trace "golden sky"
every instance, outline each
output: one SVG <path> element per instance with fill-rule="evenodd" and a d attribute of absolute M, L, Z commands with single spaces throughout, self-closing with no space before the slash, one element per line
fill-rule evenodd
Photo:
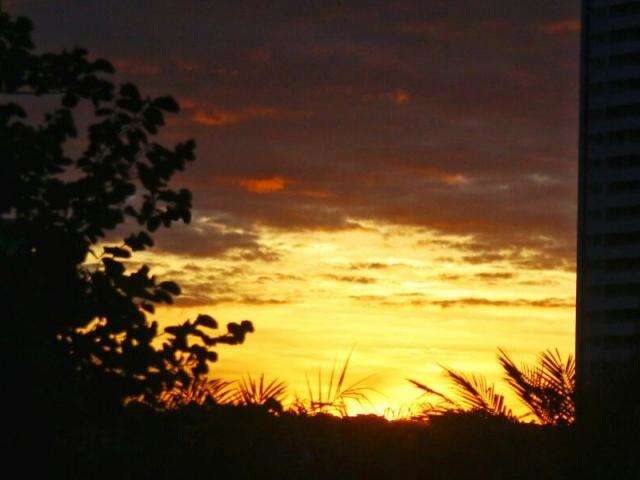
<path fill-rule="evenodd" d="M 220 348 L 220 362 L 213 367 L 212 375 L 235 379 L 245 374 L 282 378 L 289 384 L 291 393 L 306 394 L 306 377 L 315 378 L 320 367 L 327 375 L 336 359 L 340 365 L 353 348 L 349 381 L 373 375 L 367 384 L 381 394 L 371 393 L 372 405 L 367 410 L 383 413 L 386 407 L 400 409 L 413 402 L 420 393 L 405 380 L 411 377 L 447 391 L 438 363 L 484 376 L 499 383 L 501 375 L 495 357 L 497 347 L 503 347 L 520 360 L 532 360 L 536 352 L 554 346 L 566 355 L 573 351 L 575 274 L 571 271 L 541 268 L 514 267 L 508 260 L 489 264 L 468 264 L 464 238 L 435 236 L 425 229 L 371 223 L 351 231 L 302 233 L 262 232 L 267 246 L 279 254 L 278 262 L 183 258 L 166 255 L 148 255 L 158 274 L 178 280 L 187 290 L 176 306 L 157 312 L 162 321 L 193 319 L 199 313 L 212 313 L 221 323 L 249 318 L 255 323 L 257 331 L 242 346 Z M 504 251 L 507 258 L 514 252 Z"/>
<path fill-rule="evenodd" d="M 31 16 L 36 26 L 34 40 L 42 49 L 53 50 L 80 45 L 114 63 L 120 80 L 132 81 L 150 95 L 172 94 L 181 102 L 183 112 L 169 121 L 160 141 L 197 140 L 197 161 L 174 182 L 194 192 L 193 223 L 157 233 L 155 250 L 135 260 L 151 262 L 154 273 L 181 283 L 184 293 L 175 306 L 160 310 L 157 315 L 165 324 L 208 312 L 222 323 L 250 318 L 257 329 L 242 346 L 223 348 L 211 375 L 235 378 L 247 372 L 281 378 L 302 394 L 306 376 L 343 360 L 353 347 L 351 380 L 374 374 L 374 387 L 386 396 L 373 397 L 375 411 L 413 401 L 418 392 L 405 381 L 407 377 L 442 386 L 438 363 L 499 379 L 495 347 L 506 347 L 517 359 L 528 360 L 541 349 L 558 347 L 565 354 L 573 351 L 577 158 L 579 2 L 491 0 L 401 0 L 385 2 L 214 1 L 16 0 L 5 3 L 11 13 Z"/>

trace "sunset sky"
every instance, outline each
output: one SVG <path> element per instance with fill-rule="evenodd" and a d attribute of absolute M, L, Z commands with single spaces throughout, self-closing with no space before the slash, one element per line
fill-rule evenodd
<path fill-rule="evenodd" d="M 492 382 L 500 379 L 495 347 L 504 347 L 518 359 L 529 360 L 542 349 L 556 347 L 565 354 L 573 352 L 575 280 L 579 35 L 579 0 L 522 2 L 510 0 L 319 1 L 129 0 L 4 1 L 9 13 L 29 16 L 35 23 L 34 41 L 43 51 L 82 46 L 115 64 L 121 80 L 131 80 L 149 95 L 173 94 L 184 108 L 165 128 L 165 142 L 196 138 L 198 158 L 174 183 L 194 193 L 193 221 L 156 235 L 156 249 L 135 259 L 151 264 L 157 275 L 180 282 L 184 292 L 175 305 L 156 314 L 165 323 L 209 312 L 222 323 L 250 318 L 257 329 L 242 346 L 223 348 L 211 375 L 235 378 L 247 372 L 282 378 L 304 395 L 305 377 L 344 359 L 353 347 L 351 381 L 373 374 L 370 384 L 382 394 L 372 396 L 374 412 L 411 403 L 420 393 L 405 381 L 412 377 L 437 387 L 444 385 L 438 364 L 487 375 Z"/>

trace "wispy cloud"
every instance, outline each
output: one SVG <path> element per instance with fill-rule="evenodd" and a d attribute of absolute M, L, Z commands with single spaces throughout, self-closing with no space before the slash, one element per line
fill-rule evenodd
<path fill-rule="evenodd" d="M 575 308 L 575 302 L 566 299 L 556 298 L 546 298 L 537 300 L 525 299 L 495 299 L 472 297 L 461 298 L 431 301 L 431 304 L 444 308 L 459 307 L 523 307 L 546 308 Z"/>
<path fill-rule="evenodd" d="M 239 110 L 231 110 L 219 109 L 208 111 L 196 111 L 192 118 L 194 122 L 209 127 L 218 127 L 234 125 L 256 119 L 275 118 L 282 115 L 281 111 L 275 108 L 269 107 L 249 107 Z"/>
<path fill-rule="evenodd" d="M 377 281 L 375 278 L 364 276 L 341 275 L 329 274 L 325 274 L 324 278 L 340 282 L 353 283 L 365 285 L 377 283 Z"/>

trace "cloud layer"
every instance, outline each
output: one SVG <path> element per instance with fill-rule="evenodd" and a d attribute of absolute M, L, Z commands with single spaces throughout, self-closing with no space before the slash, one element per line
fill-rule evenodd
<path fill-rule="evenodd" d="M 470 263 L 497 259 L 507 248 L 516 263 L 522 250 L 532 250 L 545 265 L 570 268 L 573 261 L 577 127 L 578 2 L 538 1 L 534 7 L 525 2 L 403 1 L 377 3 L 374 9 L 369 2 L 328 3 L 240 1 L 186 2 L 123 2 L 94 1 L 10 2 L 10 9 L 34 17 L 40 46 L 55 48 L 79 44 L 114 61 L 124 77 L 132 78 L 152 93 L 171 92 L 181 100 L 185 111 L 171 126 L 168 137 L 195 136 L 199 142 L 198 161 L 180 180 L 194 191 L 197 211 L 205 217 L 221 216 L 255 234 L 261 225 L 285 229 L 339 230 L 357 227 L 362 220 L 424 227 L 446 234 L 468 235 L 480 250 L 467 256 Z M 202 233 L 192 228 L 178 241 L 165 240 L 162 247 L 183 254 L 219 254 L 219 240 L 202 243 Z M 227 235 L 222 242 L 238 241 L 241 247 L 260 240 L 253 237 L 231 238 Z"/>

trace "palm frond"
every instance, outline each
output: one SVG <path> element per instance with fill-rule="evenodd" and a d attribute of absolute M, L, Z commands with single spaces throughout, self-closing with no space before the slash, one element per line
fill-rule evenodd
<path fill-rule="evenodd" d="M 211 403 L 220 405 L 233 403 L 234 397 L 234 381 L 228 381 L 220 379 L 195 379 L 190 382 L 188 386 L 180 386 L 168 391 L 161 393 L 158 399 L 158 404 L 163 408 L 170 410 L 191 405 L 203 405 L 207 403 Z"/>
<path fill-rule="evenodd" d="M 442 367 L 449 378 L 453 383 L 467 410 L 478 411 L 492 415 L 516 418 L 511 410 L 505 403 L 504 396 L 496 392 L 494 384 L 488 384 L 485 377 L 473 374 L 469 375 L 454 370 L 447 367 Z"/>
<path fill-rule="evenodd" d="M 367 384 L 373 377 L 373 375 L 358 380 L 348 385 L 345 385 L 353 349 L 347 357 L 339 370 L 335 361 L 327 377 L 323 375 L 322 369 L 318 369 L 317 379 L 313 383 L 307 374 L 306 377 L 307 399 L 297 399 L 297 410 L 304 411 L 311 414 L 323 413 L 337 415 L 343 417 L 348 416 L 348 402 L 354 402 L 362 406 L 371 405 L 369 395 L 376 391 Z"/>
<path fill-rule="evenodd" d="M 416 380 L 412 379 L 407 379 L 409 382 L 424 392 L 425 395 L 433 395 L 439 398 L 445 402 L 451 404 L 455 404 L 455 402 L 447 396 Z"/>
<path fill-rule="evenodd" d="M 539 398 L 542 381 L 542 373 L 538 367 L 526 365 L 518 367 L 508 354 L 503 349 L 498 349 L 498 360 L 503 369 L 505 380 L 523 404 L 528 408 L 531 415 L 535 416 L 538 420 L 542 421 L 544 417 L 544 413 L 541 409 Z"/>
<path fill-rule="evenodd" d="M 518 367 L 504 350 L 498 349 L 498 360 L 504 370 L 504 378 L 522 402 L 539 423 L 548 424 L 571 424 L 575 419 L 575 358 L 570 354 L 565 361 L 558 350 L 547 350 L 539 354 L 537 362 L 532 365 L 524 364 Z"/>
<path fill-rule="evenodd" d="M 504 396 L 498 393 L 493 384 L 489 384 L 483 376 L 465 374 L 447 367 L 441 366 L 445 374 L 452 383 L 457 399 L 442 393 L 417 380 L 409 379 L 408 381 L 422 391 L 425 400 L 421 405 L 423 418 L 429 419 L 449 413 L 478 412 L 494 416 L 500 416 L 510 419 L 517 418 L 510 408 L 506 405 Z M 432 402 L 432 397 L 436 398 L 438 402 Z"/>
<path fill-rule="evenodd" d="M 490 385 L 484 377 L 462 373 L 446 367 L 442 367 L 445 373 L 454 386 L 459 402 L 415 380 L 408 381 L 424 392 L 423 395 L 439 398 L 440 403 L 425 402 L 423 409 L 426 418 L 449 412 L 480 412 L 496 416 L 501 416 L 514 420 L 532 415 L 539 423 L 555 425 L 572 423 L 575 419 L 575 359 L 571 354 L 564 359 L 558 350 L 547 350 L 540 353 L 536 363 L 517 365 L 505 350 L 499 348 L 497 357 L 504 373 L 504 379 L 529 412 L 525 415 L 518 418 L 506 404 L 504 396 L 497 392 L 494 385 Z"/>
<path fill-rule="evenodd" d="M 558 350 L 548 350 L 541 353 L 539 357 L 539 361 L 544 378 L 550 387 L 554 388 L 559 391 L 567 392 L 573 392 L 575 389 L 575 361 L 572 355 L 568 355 L 566 361 L 563 360 Z"/>
<path fill-rule="evenodd" d="M 464 411 L 464 408 L 457 402 L 450 397 L 430 387 L 423 383 L 413 379 L 406 379 L 412 384 L 423 392 L 420 398 L 416 400 L 415 404 L 419 414 L 412 416 L 416 419 L 430 420 L 431 418 L 440 416 L 450 412 L 457 412 Z"/>
<path fill-rule="evenodd" d="M 274 379 L 267 382 L 263 373 L 258 378 L 254 378 L 250 375 L 243 377 L 236 387 L 236 403 L 243 405 L 264 405 L 268 402 L 276 402 L 281 405 L 287 393 L 287 383 L 278 379 Z"/>

